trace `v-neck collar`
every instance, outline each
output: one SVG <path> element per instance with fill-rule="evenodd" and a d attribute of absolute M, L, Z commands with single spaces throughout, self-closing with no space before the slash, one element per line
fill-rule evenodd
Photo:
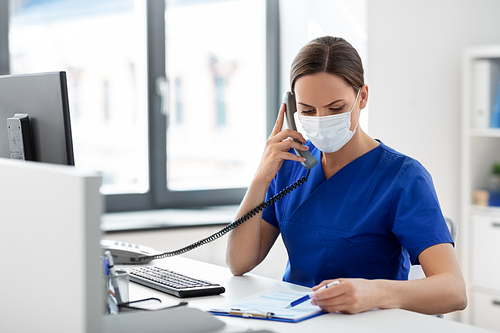
<path fill-rule="evenodd" d="M 311 147 L 314 147 L 314 150 L 310 153 L 318 160 L 318 164 L 314 168 L 319 168 L 321 172 L 322 178 L 321 183 L 331 179 L 344 170 L 348 169 L 360 161 L 370 157 L 370 155 L 374 154 L 384 145 L 379 139 L 374 139 L 380 144 L 374 148 L 350 162 L 345 165 L 334 174 L 327 179 L 325 175 L 321 160 L 322 156 L 322 152 L 311 143 Z M 318 169 L 314 171 L 319 171 Z"/>

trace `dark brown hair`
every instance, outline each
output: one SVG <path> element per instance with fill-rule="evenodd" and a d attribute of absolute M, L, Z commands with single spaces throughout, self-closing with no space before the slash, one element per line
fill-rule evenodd
<path fill-rule="evenodd" d="M 352 86 L 355 92 L 364 84 L 364 73 L 361 59 L 358 53 L 352 46 L 352 45 L 342 38 L 336 37 L 326 36 L 314 39 L 301 48 L 291 65 L 290 78 L 290 85 L 293 93 L 297 79 L 303 76 L 324 72 L 342 77 L 348 84 Z"/>

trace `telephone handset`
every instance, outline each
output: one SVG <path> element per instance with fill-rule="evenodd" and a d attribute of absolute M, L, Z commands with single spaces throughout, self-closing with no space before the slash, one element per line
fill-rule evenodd
<path fill-rule="evenodd" d="M 294 115 L 296 111 L 296 103 L 295 96 L 290 92 L 285 92 L 283 96 L 283 101 L 286 106 L 286 116 L 288 128 L 295 131 L 297 130 L 295 122 Z M 308 170 L 315 166 L 319 161 L 308 151 L 302 151 L 294 149 L 297 155 L 306 158 L 306 161 L 300 163 Z M 298 140 L 294 139 L 295 142 L 302 143 Z"/>
<path fill-rule="evenodd" d="M 146 264 L 152 260 L 138 260 L 145 256 L 149 256 L 160 253 L 152 248 L 141 245 L 125 242 L 110 240 L 106 239 L 102 239 L 100 242 L 101 252 L 103 255 L 105 251 L 109 251 L 113 257 L 114 264 Z"/>
<path fill-rule="evenodd" d="M 159 253 L 152 249 L 125 243 L 106 240 L 101 241 L 101 249 L 110 251 L 114 258 L 115 264 L 144 264 L 154 260 L 161 259 L 178 255 L 185 253 L 205 244 L 207 244 L 221 237 L 259 213 L 276 202 L 307 181 L 309 175 L 310 169 L 318 163 L 317 159 L 308 151 L 303 151 L 295 150 L 296 154 L 307 159 L 300 163 L 308 170 L 307 175 L 302 177 L 243 216 L 232 222 L 219 231 L 207 237 L 185 247 L 174 251 L 169 252 Z M 296 130 L 294 115 L 296 111 L 296 102 L 293 94 L 287 91 L 283 97 L 283 101 L 286 105 L 286 112 L 288 127 L 293 130 Z M 300 143 L 297 139 L 296 142 Z"/>

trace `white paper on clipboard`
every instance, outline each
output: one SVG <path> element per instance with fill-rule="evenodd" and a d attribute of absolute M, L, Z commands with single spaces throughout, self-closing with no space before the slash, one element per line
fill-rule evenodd
<path fill-rule="evenodd" d="M 223 305 L 223 306 L 210 310 L 213 314 L 224 315 L 239 316 L 249 318 L 274 320 L 292 322 L 297 322 L 325 313 L 317 306 L 313 305 L 308 301 L 302 303 L 292 308 L 286 308 L 291 302 L 311 292 L 310 288 L 282 283 L 278 283 L 271 288 L 265 291 L 254 294 L 239 301 Z"/>

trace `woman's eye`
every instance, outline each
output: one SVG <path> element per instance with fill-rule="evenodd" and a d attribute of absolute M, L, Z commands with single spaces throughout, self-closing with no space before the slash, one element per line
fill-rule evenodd
<path fill-rule="evenodd" d="M 310 114 L 314 112 L 313 110 L 305 110 L 301 109 L 301 113 L 304 114 Z"/>
<path fill-rule="evenodd" d="M 339 107 L 337 108 L 330 108 L 330 111 L 335 112 L 341 112 L 343 111 L 343 107 Z"/>

